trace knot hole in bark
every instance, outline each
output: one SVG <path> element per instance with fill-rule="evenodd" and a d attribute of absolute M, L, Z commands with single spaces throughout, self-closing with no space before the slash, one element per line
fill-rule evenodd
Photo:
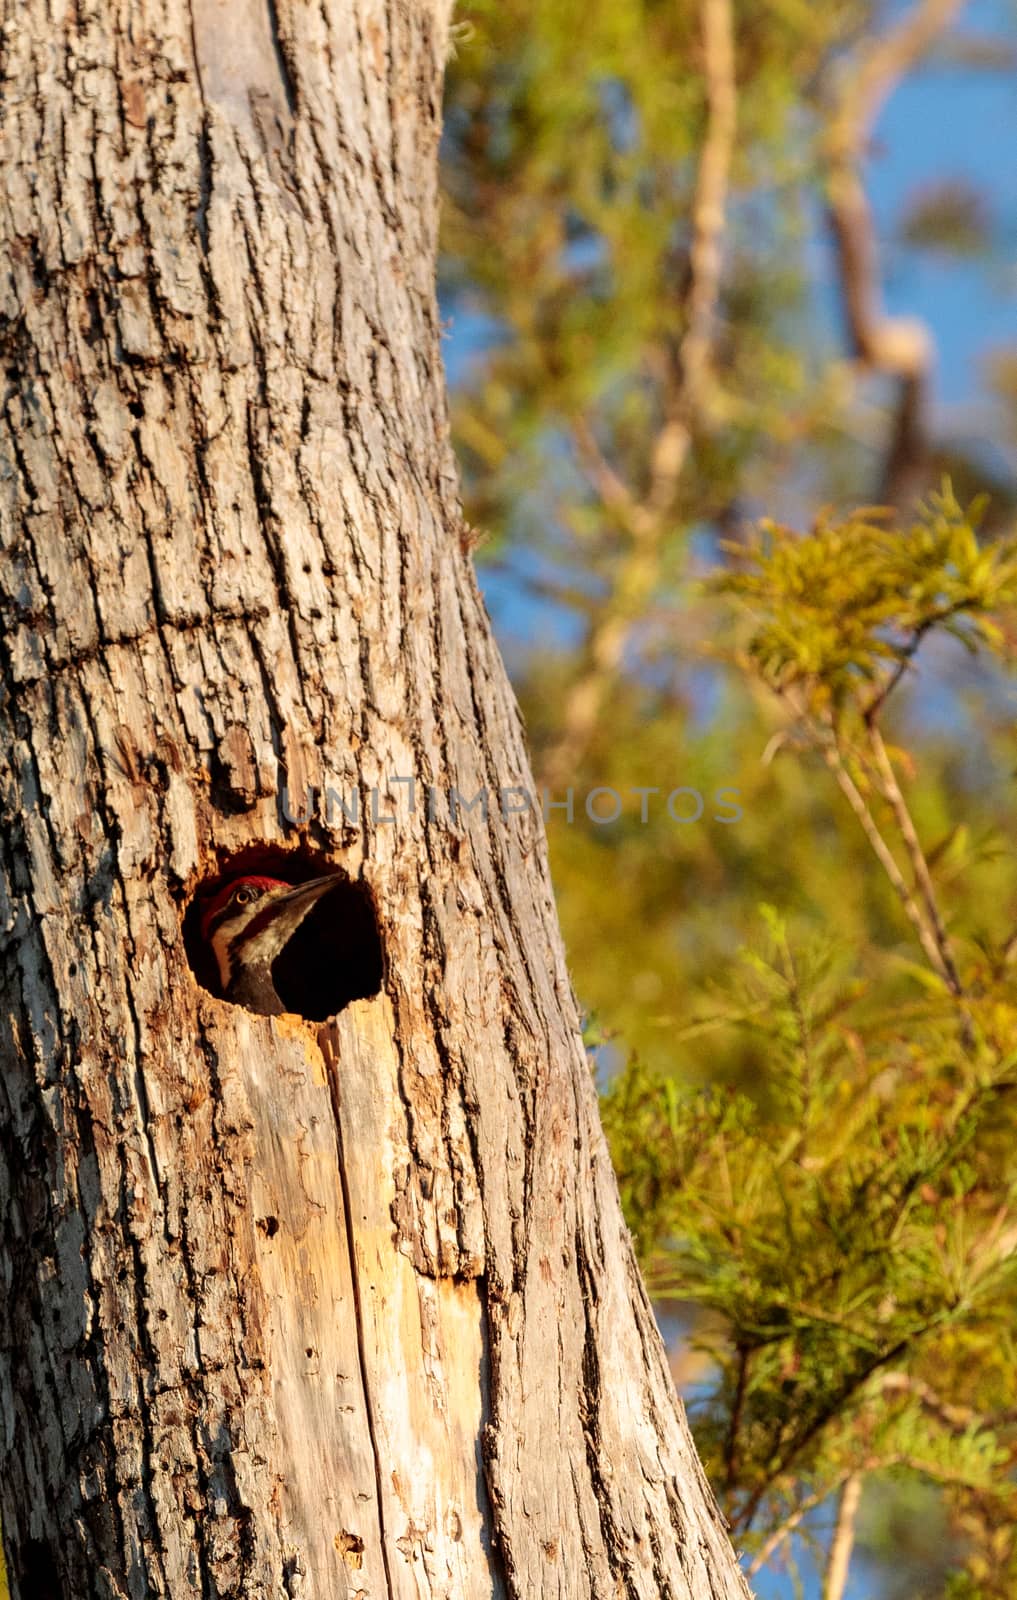
<path fill-rule="evenodd" d="M 265 1014 L 289 1011 L 316 1023 L 332 1018 L 352 1001 L 378 995 L 384 979 L 384 957 L 376 908 L 367 884 L 353 880 L 331 861 L 309 850 L 294 851 L 262 843 L 239 850 L 197 886 L 183 917 L 183 936 L 188 961 L 198 983 L 213 996 Z"/>

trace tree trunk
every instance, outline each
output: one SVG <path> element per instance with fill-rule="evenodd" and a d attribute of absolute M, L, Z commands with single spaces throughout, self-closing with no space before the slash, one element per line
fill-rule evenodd
<path fill-rule="evenodd" d="M 0 790 L 2 1091 L 0 1095 L 2 1519 L 15 1600 L 164 1596 L 742 1596 L 747 1592 L 695 1455 L 621 1217 L 557 929 L 540 820 L 512 790 L 532 790 L 520 725 L 465 552 L 447 425 L 435 298 L 436 164 L 449 0 L 4 0 L 0 325 L 5 374 L 0 441 Z M 370 893 L 385 957 L 381 993 L 349 1004 L 327 1025 L 253 1015 L 205 992 L 188 963 L 186 910 L 197 888 L 233 863 L 341 869 Z"/>

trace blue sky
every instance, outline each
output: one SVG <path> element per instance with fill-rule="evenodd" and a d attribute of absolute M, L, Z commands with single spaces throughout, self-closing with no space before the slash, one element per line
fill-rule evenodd
<path fill-rule="evenodd" d="M 982 383 L 980 363 L 990 345 L 1005 339 L 1017 342 L 1017 75 L 1014 70 L 976 73 L 966 66 L 933 63 L 902 84 L 888 104 L 879 123 L 869 171 L 869 189 L 884 241 L 889 238 L 904 201 L 916 190 L 943 179 L 962 178 L 987 191 L 1004 259 L 989 266 L 955 262 L 890 248 L 884 252 L 884 291 L 889 311 L 919 316 L 931 326 L 937 345 L 937 401 L 949 410 L 978 401 Z M 1012 6 L 997 0 L 971 0 L 961 19 L 965 33 L 1006 38 L 1017 49 L 1017 21 Z"/>
<path fill-rule="evenodd" d="M 931 330 L 937 354 L 931 411 L 934 427 L 969 442 L 986 440 L 993 426 L 993 404 L 985 379 L 984 358 L 990 348 L 1009 341 L 1017 349 L 1017 70 L 975 71 L 967 65 L 934 60 L 895 91 L 876 128 L 866 181 L 880 229 L 883 296 L 890 313 L 920 317 Z M 893 235 L 907 201 L 930 186 L 951 179 L 968 181 L 985 192 L 998 248 L 991 263 L 966 261 L 900 246 Z M 563 646 L 570 642 L 574 621 L 551 604 L 520 593 L 512 578 L 484 566 L 481 558 L 480 575 L 495 627 L 511 669 L 535 642 Z M 444 354 L 451 383 L 459 382 L 497 331 L 489 321 L 461 313 L 450 326 Z M 970 0 L 963 17 L 964 35 L 1006 40 L 1017 53 L 1017 11 L 1012 0 Z M 819 209 L 814 247 L 819 303 L 827 306 L 835 329 L 839 328 L 834 266 Z M 533 568 L 536 559 L 516 550 L 512 561 L 519 572 Z M 1000 467 L 999 446 L 990 447 L 994 466 Z"/>

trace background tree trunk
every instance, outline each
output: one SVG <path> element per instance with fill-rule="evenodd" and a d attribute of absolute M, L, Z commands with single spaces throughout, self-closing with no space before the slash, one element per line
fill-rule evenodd
<path fill-rule="evenodd" d="M 532 786 L 517 715 L 465 554 L 447 428 L 434 289 L 437 148 L 449 5 L 439 0 L 4 0 L 0 333 L 5 371 L 0 439 L 3 1041 L 0 1111 L 2 1514 L 13 1594 L 21 1600 L 100 1596 L 743 1595 L 746 1591 L 690 1441 L 623 1226 L 559 939 L 539 819 L 498 813 L 499 789 Z M 321 1028 L 251 1015 L 207 995 L 189 970 L 181 921 L 196 886 L 253 844 L 294 848 L 363 882 L 373 895 L 386 958 L 385 988 Z M 317 810 L 296 830 L 307 787 L 361 797 L 359 824 Z M 487 788 L 489 812 L 448 804 Z"/>

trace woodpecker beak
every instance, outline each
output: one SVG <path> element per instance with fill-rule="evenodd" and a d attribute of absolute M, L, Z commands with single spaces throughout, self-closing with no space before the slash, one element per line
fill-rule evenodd
<path fill-rule="evenodd" d="M 273 909 L 304 907 L 304 912 L 325 893 L 343 880 L 336 874 L 327 874 L 295 886 L 288 891 L 274 897 L 270 903 Z"/>
<path fill-rule="evenodd" d="M 342 880 L 337 874 L 329 874 L 302 883 L 287 891 L 273 897 L 265 906 L 265 913 L 275 930 L 287 929 L 291 932 L 296 929 L 315 903 Z"/>
<path fill-rule="evenodd" d="M 337 873 L 319 877 L 266 897 L 254 910 L 248 921 L 229 942 L 224 958 L 218 951 L 224 984 L 228 984 L 238 962 L 251 967 L 260 962 L 267 966 L 278 956 L 318 900 L 344 880 Z"/>

